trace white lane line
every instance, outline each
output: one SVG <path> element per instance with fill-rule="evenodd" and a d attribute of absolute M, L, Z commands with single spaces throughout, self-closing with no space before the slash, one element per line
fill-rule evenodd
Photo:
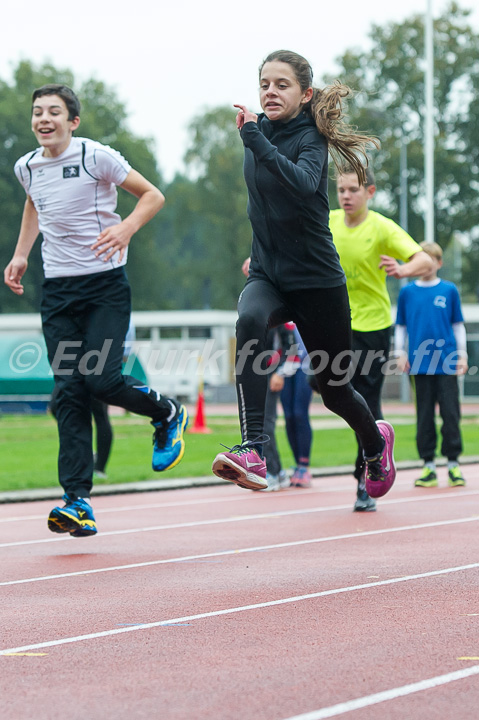
<path fill-rule="evenodd" d="M 89 543 L 100 540 L 105 537 L 120 535 L 189 528 L 223 524 L 227 523 L 279 518 L 284 517 L 350 509 L 351 505 L 324 506 L 283 511 L 277 511 L 247 515 L 232 516 L 218 519 L 161 525 L 101 532 L 95 539 L 90 538 Z M 4 548 L 60 542 L 78 542 L 78 538 L 73 538 L 66 532 L 59 537 L 54 537 L 5 543 L 0 543 L 0 548 Z M 419 500 L 426 500 L 449 499 L 453 497 L 463 497 L 465 493 L 455 493 L 424 497 Z M 418 498 L 405 498 L 397 500 L 388 500 L 382 501 L 382 505 L 392 505 L 413 502 L 417 502 Z M 479 494 L 479 492 L 470 494 Z"/>
<path fill-rule="evenodd" d="M 191 507 L 219 503 L 258 501 L 262 494 L 254 492 L 248 493 L 243 492 L 229 497 L 224 496 L 172 502 L 133 504 L 108 508 L 95 507 L 95 515 L 101 515 L 109 513 L 130 512 L 141 510 L 181 507 Z M 290 488 L 285 492 L 274 493 L 274 499 L 286 499 L 299 496 L 307 496 L 353 490 L 353 483 L 337 485 L 328 488 L 322 487 L 305 488 L 299 489 Z M 394 501 L 388 500 L 380 500 L 381 504 L 395 502 L 405 502 L 417 500 L 427 500 L 437 498 L 466 496 L 479 494 L 479 490 L 467 490 L 453 491 L 445 487 L 439 489 L 447 492 L 441 492 L 420 496 L 423 490 L 419 491 L 417 496 Z M 23 516 L 19 515 L 0 518 L 0 523 L 19 522 L 30 520 L 44 520 L 47 514 L 27 515 Z M 411 481 L 395 482 L 395 488 L 411 488 Z M 93 495 L 92 499 L 93 505 L 101 496 Z M 55 500 L 52 500 L 50 505 L 54 506 Z"/>
<path fill-rule="evenodd" d="M 107 508 L 99 508 L 95 507 L 95 514 L 102 515 L 102 514 L 122 512 L 130 512 L 138 510 L 142 510 L 180 507 L 193 507 L 198 505 L 235 502 L 233 503 L 257 501 L 264 495 L 257 492 L 245 493 L 243 490 L 241 493 L 230 496 L 224 496 L 172 502 L 150 503 L 146 503 L 138 505 L 130 504 L 126 506 L 122 506 Z M 275 499 L 283 499 L 298 496 L 308 496 L 320 493 L 322 495 L 326 492 L 336 492 L 348 490 L 352 490 L 352 482 L 347 485 L 335 485 L 334 488 L 306 488 L 296 489 L 292 487 L 288 489 L 287 493 L 281 492 L 275 493 Z M 20 522 L 26 520 L 45 520 L 45 513 L 42 514 L 25 516 L 16 516 L 0 518 L 0 523 L 13 522 Z M 92 504 L 101 496 L 92 495 Z M 401 483 L 396 482 L 395 487 L 400 487 Z M 410 486 L 410 483 L 402 483 L 405 485 Z M 52 500 L 52 505 L 56 500 Z"/>
<path fill-rule="evenodd" d="M 139 505 L 130 504 L 126 506 L 122 506 L 107 508 L 99 508 L 95 506 L 95 515 L 101 515 L 109 513 L 126 512 L 130 512 L 141 510 L 181 507 L 193 507 L 198 505 L 235 502 L 233 503 L 256 501 L 263 495 L 256 492 L 247 493 L 243 492 L 229 497 L 226 496 L 222 497 L 204 498 L 186 501 L 175 502 L 147 503 Z M 326 492 L 332 492 L 344 490 L 351 490 L 351 483 L 347 486 L 339 486 L 333 490 L 322 488 L 307 488 L 298 489 L 290 488 L 287 493 L 280 492 L 275 494 L 276 499 L 280 498 L 284 499 L 289 497 L 314 495 L 319 493 L 322 495 Z M 44 520 L 46 516 L 44 512 L 43 514 L 24 516 L 15 516 L 0 518 L 0 523 L 13 522 L 20 522 L 26 520 Z M 94 505 L 99 496 L 92 496 L 92 502 Z M 52 505 L 56 502 L 53 500 Z"/>
<path fill-rule="evenodd" d="M 95 515 L 101 515 L 110 513 L 125 512 L 131 512 L 143 510 L 180 507 L 186 507 L 207 504 L 213 504 L 221 502 L 238 502 L 238 496 L 233 497 L 217 498 L 207 498 L 199 499 L 194 501 L 154 503 L 148 503 L 136 505 L 132 504 L 126 506 L 122 506 L 107 508 L 100 508 L 95 506 Z M 47 514 L 43 514 L 24 516 L 15 516 L 0 518 L 0 523 L 11 522 L 17 522 L 27 520 L 44 520 Z M 92 504 L 94 505 L 99 496 L 92 496 Z M 247 496 L 246 500 L 254 499 Z M 52 507 L 55 501 L 52 501 Z M 297 494 L 301 494 L 299 490 Z"/>
<path fill-rule="evenodd" d="M 23 652 L 49 647 L 75 643 L 93 639 L 109 637 L 130 632 L 137 632 L 155 628 L 175 623 L 183 623 L 213 617 L 218 617 L 235 613 L 272 607 L 303 601 L 390 585 L 422 579 L 436 577 L 479 568 L 479 563 L 459 566 L 375 582 L 339 588 L 259 603 L 213 611 L 137 625 L 119 628 L 77 636 L 48 641 L 19 647 L 0 650 L 0 655 L 5 655 L 10 653 Z"/>
<path fill-rule="evenodd" d="M 99 508 L 95 506 L 95 515 L 101 515 L 109 513 L 126 512 L 130 512 L 141 510 L 181 507 L 193 507 L 199 505 L 221 503 L 226 503 L 244 501 L 258 501 L 260 494 L 251 492 L 252 493 L 243 493 L 231 496 L 206 498 L 173 502 L 150 503 L 146 503 L 138 505 L 132 504 L 122 506 L 107 508 Z M 324 493 L 324 489 L 297 489 L 291 488 L 287 494 L 283 493 L 276 494 L 275 497 L 286 497 L 301 496 L 311 494 Z M 24 516 L 15 516 L 0 518 L 0 523 L 11 522 L 20 522 L 26 520 L 44 520 L 47 514 L 43 514 Z M 100 496 L 92 496 L 92 501 L 93 505 Z M 51 501 L 52 506 L 55 500 Z"/>
<path fill-rule="evenodd" d="M 80 571 L 0 582 L 0 587 L 31 583 L 79 576 L 147 567 L 153 566 L 229 556 L 240 554 L 303 546 L 348 539 L 380 535 L 407 531 L 440 527 L 479 521 L 478 516 L 453 520 L 441 521 L 377 530 L 351 533 L 340 535 L 281 543 L 229 550 L 150 561 Z"/>
<path fill-rule="evenodd" d="M 286 718 L 283 720 L 324 720 L 373 705 L 433 688 L 470 677 L 479 674 L 479 665 L 475 665 L 467 668 L 395 688 L 353 700 L 341 703 L 325 708 Z"/>

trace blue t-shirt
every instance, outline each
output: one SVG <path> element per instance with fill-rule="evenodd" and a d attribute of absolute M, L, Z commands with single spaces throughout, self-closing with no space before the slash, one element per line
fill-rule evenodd
<path fill-rule="evenodd" d="M 408 356 L 411 375 L 456 375 L 457 347 L 452 325 L 456 323 L 463 322 L 463 318 L 458 290 L 454 284 L 441 279 L 438 284 L 431 286 L 421 286 L 413 282 L 402 288 L 398 298 L 396 324 L 406 326 L 409 342 Z"/>

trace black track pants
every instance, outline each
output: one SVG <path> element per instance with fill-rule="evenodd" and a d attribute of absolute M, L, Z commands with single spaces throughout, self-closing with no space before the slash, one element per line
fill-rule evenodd
<path fill-rule="evenodd" d="M 426 462 L 433 460 L 436 455 L 437 437 L 435 417 L 436 403 L 439 407 L 439 412 L 442 420 L 441 433 L 442 437 L 441 448 L 441 454 L 451 460 L 457 460 L 463 449 L 460 427 L 461 412 L 460 407 L 457 375 L 416 375 L 414 379 L 416 398 L 417 420 L 417 430 L 416 439 L 419 456 Z"/>
<path fill-rule="evenodd" d="M 169 400 L 132 377 L 122 375 L 123 347 L 129 324 L 131 309 L 129 284 L 123 267 L 113 270 L 83 276 L 45 279 L 41 309 L 43 329 L 49 357 L 58 391 L 56 413 L 60 443 L 58 465 L 60 483 L 70 497 L 88 497 L 92 486 L 93 460 L 91 411 L 90 396 L 94 396 L 105 403 L 122 407 L 131 412 L 149 417 L 157 422 L 171 415 L 172 406 Z"/>
<path fill-rule="evenodd" d="M 352 347 L 355 354 L 356 367 L 351 382 L 353 386 L 363 397 L 367 403 L 375 420 L 382 419 L 381 394 L 385 377 L 383 370 L 389 357 L 391 328 L 390 327 L 376 331 L 362 332 L 352 331 Z M 354 476 L 360 481 L 365 467 L 363 449 L 360 439 L 357 434 L 358 451 L 355 463 Z"/>

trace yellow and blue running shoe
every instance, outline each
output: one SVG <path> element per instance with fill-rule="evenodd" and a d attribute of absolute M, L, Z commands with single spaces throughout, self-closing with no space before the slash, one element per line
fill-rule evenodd
<path fill-rule="evenodd" d="M 177 412 L 174 418 L 168 422 L 164 422 L 152 423 L 155 428 L 153 435 L 153 449 L 152 468 L 156 471 L 165 471 L 177 465 L 183 457 L 185 448 L 184 435 L 189 420 L 188 413 L 185 407 L 182 405 L 178 407 Z"/>
<path fill-rule="evenodd" d="M 52 532 L 61 533 L 69 533 L 75 537 L 91 536 L 97 534 L 97 528 L 95 519 L 91 505 L 82 498 L 73 500 L 66 494 L 62 497 L 65 503 L 64 507 L 55 507 L 50 513 L 48 519 L 48 527 Z"/>

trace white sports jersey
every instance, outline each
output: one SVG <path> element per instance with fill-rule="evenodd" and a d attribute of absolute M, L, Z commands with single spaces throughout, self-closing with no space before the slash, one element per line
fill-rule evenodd
<path fill-rule="evenodd" d="M 131 168 L 127 161 L 116 150 L 90 139 L 73 137 L 69 146 L 59 157 L 44 157 L 42 147 L 19 158 L 15 166 L 15 174 L 27 193 L 31 198 L 38 214 L 39 228 L 43 236 L 42 253 L 45 278 L 85 275 L 108 270 L 127 264 L 127 251 L 119 264 L 118 253 L 107 263 L 101 257 L 97 258 L 91 248 L 101 231 L 120 222 L 121 218 L 115 211 L 117 203 L 117 186 L 124 182 Z"/>

